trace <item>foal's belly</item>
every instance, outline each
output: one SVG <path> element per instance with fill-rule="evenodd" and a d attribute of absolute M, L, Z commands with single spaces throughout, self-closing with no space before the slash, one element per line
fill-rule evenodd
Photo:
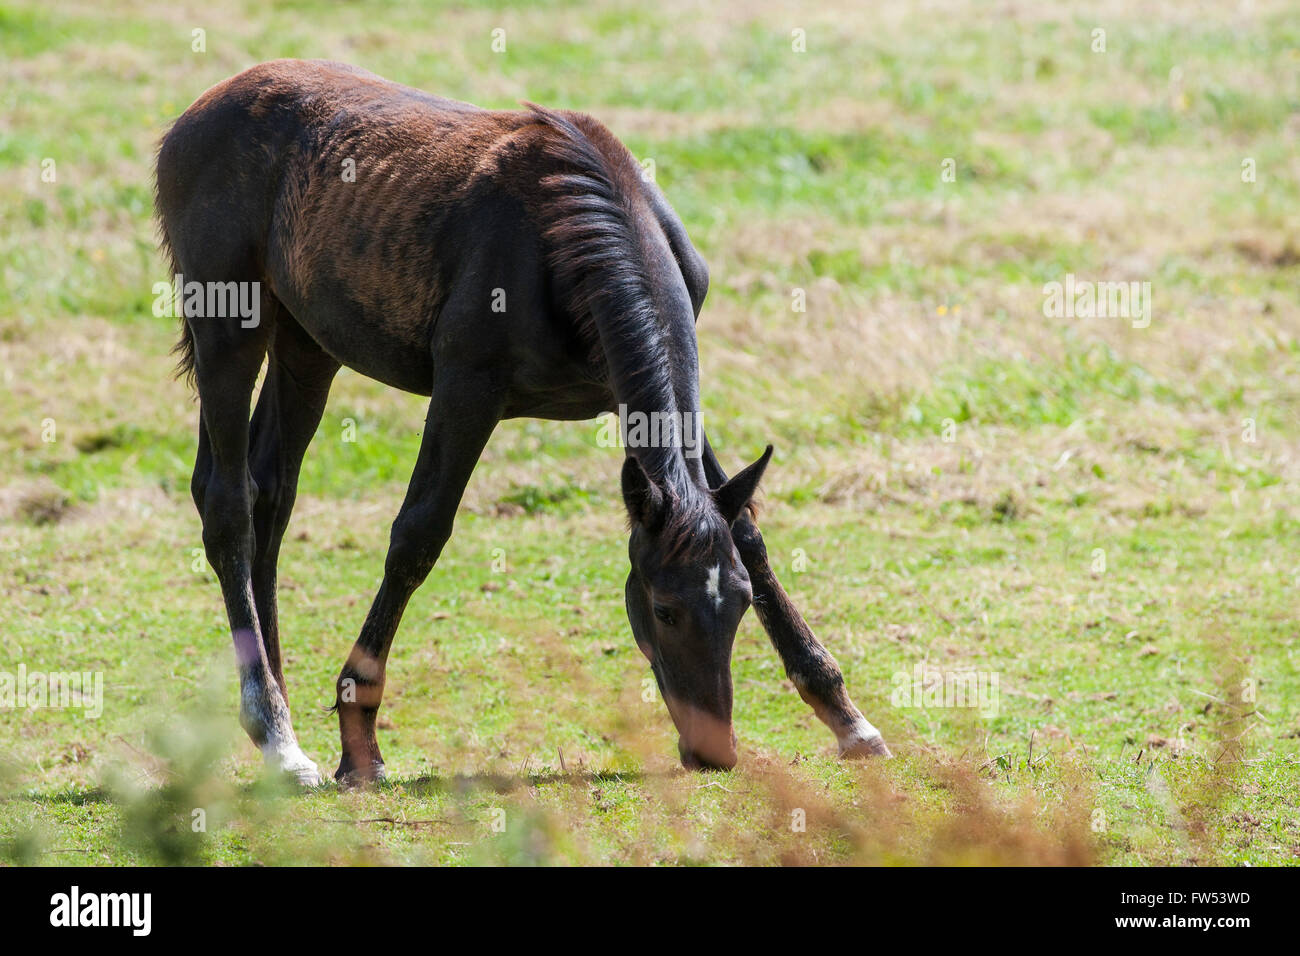
<path fill-rule="evenodd" d="M 523 395 L 512 395 L 502 418 L 534 418 L 559 421 L 580 421 L 593 419 L 613 408 L 613 401 L 608 389 L 602 386 L 582 384 L 559 389 L 553 392 L 533 392 Z"/>
<path fill-rule="evenodd" d="M 273 266 L 270 277 L 273 292 L 307 334 L 340 364 L 368 377 L 404 391 L 427 396 L 431 394 L 434 371 L 430 347 L 431 321 L 425 317 L 381 300 L 364 301 L 346 281 L 324 277 L 303 286 Z"/>
<path fill-rule="evenodd" d="M 321 347 L 343 365 L 365 376 L 402 391 L 425 396 L 431 395 L 434 381 L 434 366 L 427 344 L 416 343 L 378 323 L 349 321 L 319 322 L 320 313 L 308 310 L 299 322 Z"/>
<path fill-rule="evenodd" d="M 305 332 L 342 365 L 399 390 L 429 397 L 438 373 L 433 357 L 432 339 L 437 318 L 422 322 L 418 316 L 401 316 L 396 308 L 369 310 L 353 301 L 349 296 L 311 290 L 304 292 L 276 287 L 274 292 Z M 562 421 L 590 420 L 613 408 L 614 402 L 608 385 L 598 380 L 591 366 L 546 335 L 521 335 L 522 342 L 499 341 L 494 345 L 503 365 L 502 372 L 509 385 L 502 418 L 534 418 Z M 455 348 L 441 356 L 443 362 L 456 361 Z"/>

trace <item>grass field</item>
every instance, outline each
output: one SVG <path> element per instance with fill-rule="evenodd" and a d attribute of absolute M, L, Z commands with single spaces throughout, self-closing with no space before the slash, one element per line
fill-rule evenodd
<path fill-rule="evenodd" d="M 12 706 L 0 711 L 0 852 L 14 863 L 906 863 L 1293 864 L 1300 858 L 1300 688 L 1296 644 L 1300 467 L 1300 12 L 1292 3 L 877 3 L 626 3 L 452 4 L 202 3 L 0 0 L 0 669 L 101 673 L 104 712 Z M 472 480 L 451 544 L 408 610 L 391 659 L 380 739 L 393 781 L 380 791 L 294 793 L 262 777 L 260 757 L 238 728 L 231 643 L 188 493 L 198 408 L 172 371 L 173 320 L 153 317 L 153 283 L 168 280 L 151 221 L 151 151 L 165 126 L 208 86 L 252 64 L 283 55 L 347 60 L 402 82 L 495 108 L 526 100 L 592 112 L 647 161 L 710 265 L 713 285 L 699 324 L 705 415 L 723 463 L 734 469 L 773 442 L 762 520 L 774 565 L 898 758 L 848 765 L 794 691 L 752 613 L 743 622 L 733 661 L 741 767 L 726 775 L 681 773 L 671 723 L 629 634 L 621 593 L 627 558 L 616 452 L 597 446 L 598 424 L 503 423 Z M 387 537 L 418 447 L 424 403 L 344 370 L 309 455 L 281 564 L 281 616 L 295 724 L 306 752 L 332 773 L 339 754 L 332 685 L 377 586 Z M 1151 319 L 1046 317 L 1045 283 L 1079 280 L 1150 282 Z M 909 706 L 894 693 L 920 665 L 996 683 L 996 707 Z"/>

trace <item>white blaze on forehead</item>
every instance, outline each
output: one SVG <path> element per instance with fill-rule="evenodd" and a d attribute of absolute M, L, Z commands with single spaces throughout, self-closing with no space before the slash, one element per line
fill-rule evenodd
<path fill-rule="evenodd" d="M 708 575 L 706 583 L 706 593 L 713 601 L 716 609 L 720 609 L 722 605 L 723 601 L 720 591 L 720 565 L 716 565 L 708 570 Z"/>

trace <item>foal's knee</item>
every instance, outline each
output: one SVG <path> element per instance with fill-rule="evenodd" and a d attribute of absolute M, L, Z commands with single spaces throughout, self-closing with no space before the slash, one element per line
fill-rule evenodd
<path fill-rule="evenodd" d="M 452 531 L 452 520 L 435 519 L 429 520 L 419 514 L 399 516 L 393 526 L 385 564 L 385 576 L 391 580 L 412 588 L 419 586 L 430 572 Z"/>

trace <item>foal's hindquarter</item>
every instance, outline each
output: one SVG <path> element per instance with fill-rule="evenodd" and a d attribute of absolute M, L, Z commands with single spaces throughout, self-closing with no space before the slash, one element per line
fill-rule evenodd
<path fill-rule="evenodd" d="M 323 414 L 332 379 L 341 365 L 430 399 L 422 443 L 405 499 L 393 525 L 383 579 L 336 686 L 343 752 L 336 777 L 349 781 L 376 779 L 384 770 L 374 731 L 389 650 L 407 600 L 430 572 L 449 536 L 464 487 L 497 421 L 513 416 L 587 420 L 619 403 L 619 357 L 565 287 L 573 278 L 554 268 L 557 237 L 548 231 L 555 204 L 542 185 L 577 161 L 601 163 L 635 196 L 627 215 L 645 218 L 638 242 L 652 273 L 664 277 L 658 299 L 681 316 L 663 319 L 672 403 L 698 415 L 693 324 L 708 275 L 662 195 L 636 177 L 635 161 L 602 127 L 580 114 L 483 110 L 430 96 L 338 64 L 277 61 L 248 71 L 209 90 L 178 120 L 158 150 L 157 205 L 164 241 L 184 282 L 258 282 L 261 320 L 255 325 L 187 306 L 181 361 L 192 369 L 200 403 L 199 447 L 192 484 L 207 556 L 219 579 L 236 649 L 241 685 L 240 721 L 269 763 L 308 784 L 320 782 L 316 766 L 299 749 L 291 722 L 281 658 L 276 601 L 276 563 L 294 501 L 301 460 Z M 850 755 L 886 752 L 878 734 L 849 700 L 838 668 L 790 603 L 770 569 L 756 526 L 746 516 L 735 525 L 737 550 L 751 576 L 756 609 L 796 685 Z M 715 489 L 726 477 L 708 448 L 689 479 Z M 253 390 L 264 361 L 268 371 L 250 419 Z"/>

